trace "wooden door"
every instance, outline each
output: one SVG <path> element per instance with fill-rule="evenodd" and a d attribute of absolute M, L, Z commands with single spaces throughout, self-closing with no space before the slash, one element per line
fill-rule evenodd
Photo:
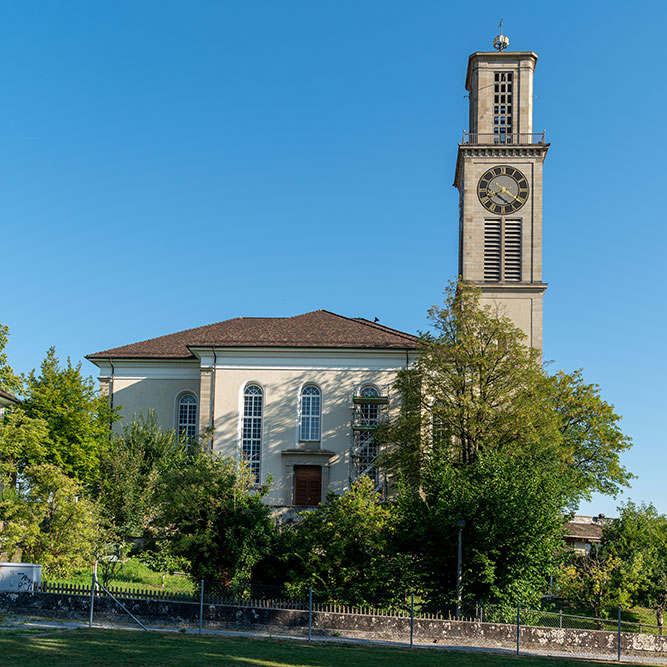
<path fill-rule="evenodd" d="M 311 465 L 294 465 L 295 487 L 294 504 L 304 506 L 313 506 L 321 503 L 321 483 L 322 471 L 321 466 Z"/>

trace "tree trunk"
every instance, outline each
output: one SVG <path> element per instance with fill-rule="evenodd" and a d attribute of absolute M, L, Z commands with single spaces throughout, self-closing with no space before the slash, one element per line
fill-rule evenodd
<path fill-rule="evenodd" d="M 656 612 L 656 617 L 658 628 L 658 633 L 661 637 L 662 636 L 663 632 L 663 610 L 659 608 Z"/>

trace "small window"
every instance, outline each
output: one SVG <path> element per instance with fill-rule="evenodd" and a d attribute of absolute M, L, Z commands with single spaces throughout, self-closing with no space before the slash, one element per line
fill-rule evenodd
<path fill-rule="evenodd" d="M 261 464 L 262 426 L 263 408 L 263 390 L 257 385 L 249 385 L 244 391 L 244 400 L 242 434 L 242 456 L 247 463 L 258 484 L 260 480 Z"/>
<path fill-rule="evenodd" d="M 321 403 L 321 393 L 318 387 L 310 385 L 303 389 L 301 397 L 301 413 L 300 436 L 300 441 L 320 441 Z"/>
<path fill-rule="evenodd" d="M 178 410 L 177 429 L 179 434 L 190 440 L 195 438 L 197 434 L 197 400 L 195 396 L 191 394 L 183 394 L 178 401 Z"/>

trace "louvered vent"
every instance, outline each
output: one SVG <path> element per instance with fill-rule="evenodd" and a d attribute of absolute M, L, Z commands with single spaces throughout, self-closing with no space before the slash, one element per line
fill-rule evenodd
<path fill-rule="evenodd" d="M 501 277 L 501 220 L 485 220 L 484 225 L 484 281 L 500 281 Z"/>
<path fill-rule="evenodd" d="M 521 220 L 505 220 L 504 257 L 504 277 L 506 281 L 521 281 Z"/>

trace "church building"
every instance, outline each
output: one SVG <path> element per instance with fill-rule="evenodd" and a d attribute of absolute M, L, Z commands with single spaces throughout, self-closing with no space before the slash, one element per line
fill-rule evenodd
<path fill-rule="evenodd" d="M 162 427 L 177 429 L 191 438 L 204 433 L 213 451 L 223 456 L 245 458 L 258 482 L 273 478 L 268 502 L 275 507 L 312 506 L 322 501 L 330 491 L 342 494 L 359 476 L 368 475 L 380 489 L 385 481 L 375 464 L 378 453 L 372 433 L 379 420 L 400 408 L 400 397 L 391 389 L 397 371 L 414 361 L 419 342 L 415 336 L 360 318 L 351 318 L 321 310 L 291 317 L 237 318 L 99 352 L 86 357 L 99 368 L 100 388 L 127 419 L 154 409 Z M 459 143 L 454 185 L 459 189 L 459 276 L 481 287 L 482 303 L 509 317 L 525 332 L 529 345 L 542 351 L 542 298 L 546 288 L 541 276 L 542 218 L 542 165 L 548 149 L 543 133 L 533 133 L 533 74 L 538 57 L 534 52 L 506 52 L 507 38 L 499 34 L 494 43 L 497 51 L 473 53 L 469 58 L 466 83 L 470 101 L 470 129 Z"/>

